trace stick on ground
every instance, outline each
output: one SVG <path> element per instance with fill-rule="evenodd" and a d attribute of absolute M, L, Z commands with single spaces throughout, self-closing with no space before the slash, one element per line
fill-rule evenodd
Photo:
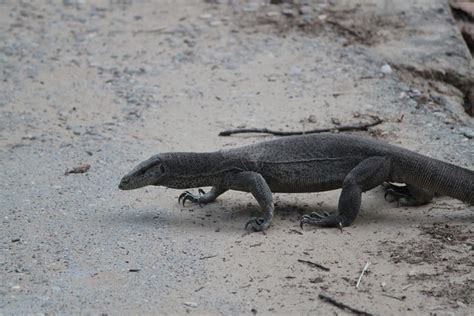
<path fill-rule="evenodd" d="M 318 268 L 325 271 L 330 271 L 330 268 L 328 268 L 317 263 L 311 261 L 300 259 L 298 259 L 298 262 L 304 263 L 309 265 L 309 266 Z"/>
<path fill-rule="evenodd" d="M 363 276 L 367 270 L 370 264 L 371 263 L 367 262 L 364 267 L 360 275 L 356 285 L 356 288 L 358 288 L 362 279 Z"/>
<path fill-rule="evenodd" d="M 343 125 L 331 128 L 314 129 L 306 131 L 280 131 L 272 130 L 265 128 L 248 128 L 228 130 L 223 131 L 219 133 L 219 136 L 229 136 L 234 134 L 251 133 L 264 133 L 271 134 L 277 136 L 289 136 L 310 134 L 319 133 L 339 131 L 365 131 L 369 128 L 380 124 L 384 121 L 378 117 L 373 116 L 374 121 L 370 123 L 361 124 L 355 125 Z"/>
<path fill-rule="evenodd" d="M 346 309 L 358 315 L 373 315 L 373 314 L 363 311 L 356 309 L 343 303 L 339 302 L 323 293 L 320 293 L 318 297 L 324 300 L 333 305 L 342 309 Z"/>

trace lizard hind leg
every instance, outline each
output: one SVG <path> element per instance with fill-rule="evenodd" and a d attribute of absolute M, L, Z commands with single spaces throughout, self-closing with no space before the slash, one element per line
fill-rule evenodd
<path fill-rule="evenodd" d="M 342 187 L 342 191 L 339 199 L 338 210 L 338 214 L 327 214 L 321 215 L 313 213 L 302 217 L 300 225 L 308 224 L 325 227 L 341 227 L 350 225 L 355 219 L 359 212 L 361 204 L 361 197 L 362 193 L 371 189 L 381 184 L 388 179 L 391 171 L 391 161 L 389 157 L 374 156 L 366 159 L 362 161 L 349 172 L 344 179 Z"/>

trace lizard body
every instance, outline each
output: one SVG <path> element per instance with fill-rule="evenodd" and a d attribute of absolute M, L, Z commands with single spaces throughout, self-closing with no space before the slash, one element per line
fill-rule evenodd
<path fill-rule="evenodd" d="M 205 153 L 189 153 L 181 152 L 158 154 L 143 162 L 122 178 L 119 188 L 125 190 L 134 189 L 149 185 L 159 185 L 179 189 L 194 188 L 204 186 L 213 186 L 210 192 L 198 196 L 185 191 L 179 198 L 203 204 L 211 202 L 221 194 L 228 190 L 251 192 L 260 205 L 264 216 L 246 223 L 257 230 L 265 230 L 270 224 L 273 217 L 273 203 L 272 192 L 277 193 L 319 192 L 342 188 L 337 214 L 329 215 L 310 214 L 303 217 L 302 222 L 322 226 L 346 226 L 351 224 L 356 218 L 360 208 L 362 193 L 386 182 L 406 183 L 406 187 L 389 189 L 388 193 L 407 205 L 419 205 L 429 202 L 435 193 L 449 196 L 469 203 L 474 204 L 474 171 L 422 155 L 406 149 L 368 138 L 327 133 L 323 134 L 287 137 L 232 149 Z"/>

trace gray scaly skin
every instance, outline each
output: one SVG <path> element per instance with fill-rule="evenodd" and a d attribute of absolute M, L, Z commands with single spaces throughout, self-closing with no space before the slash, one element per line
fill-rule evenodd
<path fill-rule="evenodd" d="M 362 193 L 386 182 L 406 183 L 405 187 L 392 186 L 386 193 L 405 205 L 421 205 L 429 202 L 435 193 L 449 196 L 474 205 L 474 171 L 443 162 L 417 153 L 372 139 L 347 135 L 329 134 L 318 134 L 283 138 L 238 148 L 207 153 L 179 152 L 158 154 L 141 163 L 122 179 L 119 188 L 123 190 L 135 189 L 150 185 L 161 186 L 178 189 L 195 188 L 203 186 L 213 186 L 207 194 L 200 189 L 198 195 L 194 195 L 187 191 L 180 195 L 179 200 L 188 200 L 201 204 L 209 203 L 228 190 L 237 190 L 251 193 L 260 205 L 263 217 L 250 220 L 245 227 L 250 226 L 258 231 L 265 231 L 271 223 L 274 212 L 272 192 L 282 192 L 287 193 L 327 191 L 342 188 L 338 206 L 338 213 L 333 215 L 313 213 L 303 216 L 301 223 L 332 227 L 349 226 L 359 214 Z"/>

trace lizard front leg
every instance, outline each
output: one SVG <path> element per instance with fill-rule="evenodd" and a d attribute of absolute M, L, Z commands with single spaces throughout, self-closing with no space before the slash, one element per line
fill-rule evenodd
<path fill-rule="evenodd" d="M 377 156 L 365 159 L 350 171 L 344 179 L 342 187 L 342 191 L 339 199 L 338 214 L 328 214 L 320 215 L 316 213 L 303 216 L 300 223 L 302 227 L 305 223 L 319 226 L 334 227 L 349 226 L 355 219 L 359 212 L 361 204 L 361 197 L 362 193 L 371 189 L 381 184 L 388 179 L 391 171 L 391 162 L 390 158 Z"/>
<path fill-rule="evenodd" d="M 220 187 L 214 187 L 207 193 L 205 193 L 205 191 L 201 189 L 198 190 L 199 194 L 200 195 L 195 195 L 188 191 L 183 192 L 178 198 L 178 203 L 182 201 L 183 206 L 184 206 L 186 201 L 188 200 L 194 203 L 198 203 L 201 207 L 203 204 L 207 204 L 214 201 L 220 195 L 227 191 L 228 190 Z"/>
<path fill-rule="evenodd" d="M 255 218 L 247 222 L 245 228 L 250 227 L 257 231 L 265 231 L 270 226 L 274 213 L 274 206 L 272 193 L 267 183 L 261 174 L 249 171 L 243 171 L 245 172 L 234 173 L 225 177 L 224 183 L 227 188 L 236 190 L 249 192 L 252 194 L 259 204 L 263 213 L 263 216 L 259 218 Z"/>

